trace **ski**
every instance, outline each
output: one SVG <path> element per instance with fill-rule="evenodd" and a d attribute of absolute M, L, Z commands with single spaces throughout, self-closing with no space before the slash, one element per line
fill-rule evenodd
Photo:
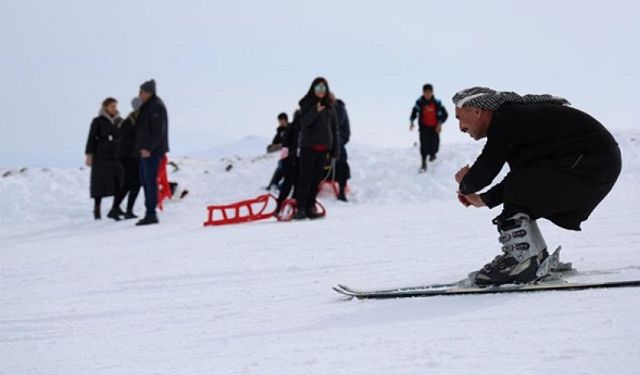
<path fill-rule="evenodd" d="M 557 280 L 539 282 L 535 284 L 512 284 L 497 286 L 482 287 L 470 286 L 465 286 L 463 282 L 446 284 L 437 284 L 418 287 L 412 287 L 383 290 L 375 290 L 367 291 L 354 289 L 344 285 L 339 285 L 332 288 L 337 292 L 344 295 L 361 299 L 379 299 L 444 296 L 459 295 L 472 295 L 550 291 L 571 291 L 591 289 L 617 288 L 640 287 L 640 280 L 607 282 L 597 282 L 573 283 L 559 279 Z"/>

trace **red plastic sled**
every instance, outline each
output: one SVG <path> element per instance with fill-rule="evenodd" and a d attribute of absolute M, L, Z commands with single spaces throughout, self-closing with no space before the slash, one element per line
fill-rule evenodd
<path fill-rule="evenodd" d="M 227 205 L 212 205 L 207 207 L 208 213 L 208 220 L 203 223 L 204 226 L 235 224 L 242 223 L 270 218 L 275 214 L 275 205 L 271 211 L 267 210 L 271 199 L 275 202 L 276 198 L 271 194 L 265 194 L 253 199 L 246 200 Z"/>

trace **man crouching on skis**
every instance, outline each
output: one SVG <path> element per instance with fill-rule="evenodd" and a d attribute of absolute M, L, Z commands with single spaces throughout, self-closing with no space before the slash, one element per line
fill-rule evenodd
<path fill-rule="evenodd" d="M 460 129 L 476 140 L 488 138 L 484 148 L 472 166 L 465 166 L 454 175 L 459 185 L 459 200 L 466 206 L 493 208 L 503 203 L 502 213 L 493 220 L 499 232 L 503 252 L 472 276 L 477 285 L 497 285 L 511 283 L 527 283 L 535 280 L 538 267 L 549 256 L 545 242 L 536 223 L 537 218 L 545 218 L 565 229 L 580 230 L 580 225 L 611 190 L 621 170 L 620 150 L 613 136 L 596 120 L 587 114 L 571 107 L 566 99 L 547 95 L 521 95 L 511 92 L 497 92 L 488 88 L 474 87 L 457 92 L 453 97 Z M 490 184 L 506 162 L 511 169 L 502 181 L 483 193 L 477 193 Z"/>

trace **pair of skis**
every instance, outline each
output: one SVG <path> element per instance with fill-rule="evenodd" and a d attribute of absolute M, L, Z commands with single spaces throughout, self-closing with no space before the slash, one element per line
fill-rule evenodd
<path fill-rule="evenodd" d="M 458 282 L 441 284 L 435 284 L 388 289 L 376 290 L 360 290 L 340 284 L 332 288 L 337 292 L 343 295 L 360 299 L 379 299 L 465 295 L 473 295 L 530 292 L 555 291 L 571 291 L 592 289 L 640 287 L 640 280 L 625 281 L 603 282 L 573 283 L 562 279 L 562 274 L 573 270 L 570 263 L 560 263 L 559 258 L 560 247 L 558 247 L 551 256 L 547 258 L 540 267 L 538 274 L 539 280 L 528 284 L 511 284 L 495 286 L 479 287 L 473 284 L 471 276 Z"/>

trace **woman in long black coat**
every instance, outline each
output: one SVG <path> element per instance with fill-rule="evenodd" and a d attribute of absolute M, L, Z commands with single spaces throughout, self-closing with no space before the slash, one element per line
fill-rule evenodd
<path fill-rule="evenodd" d="M 335 97 L 331 94 L 327 80 L 319 76 L 312 83 L 306 95 L 300 100 L 299 159 L 299 174 L 296 186 L 297 211 L 294 219 L 316 218 L 319 216 L 315 209 L 316 198 L 319 184 L 322 178 L 323 169 L 328 157 L 337 159 L 340 152 L 340 143 L 335 105 Z"/>
<path fill-rule="evenodd" d="M 86 157 L 86 165 L 91 168 L 91 177 L 90 192 L 91 196 L 94 200 L 94 219 L 101 219 L 100 209 L 102 197 L 114 196 L 118 190 L 121 176 L 121 168 L 117 160 L 118 125 L 122 121 L 118 114 L 117 101 L 113 98 L 108 98 L 103 101 L 98 117 L 94 118 L 91 124 L 85 151 Z"/>

